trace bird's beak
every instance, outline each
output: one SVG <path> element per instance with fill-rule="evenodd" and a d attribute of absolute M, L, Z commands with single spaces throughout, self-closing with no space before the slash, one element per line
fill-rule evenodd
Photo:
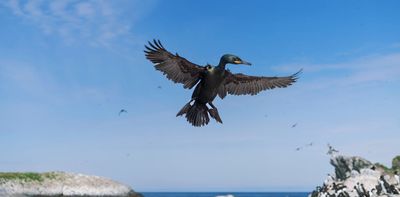
<path fill-rule="evenodd" d="M 248 62 L 242 60 L 242 63 L 240 63 L 246 65 L 251 66 L 251 64 L 252 63 Z"/>
<path fill-rule="evenodd" d="M 252 64 L 243 60 L 238 60 L 233 62 L 236 64 L 250 65 L 249 66 Z"/>

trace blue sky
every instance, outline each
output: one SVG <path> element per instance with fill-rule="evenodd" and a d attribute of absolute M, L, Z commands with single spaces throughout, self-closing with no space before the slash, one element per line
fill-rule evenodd
<path fill-rule="evenodd" d="M 358 155 L 389 165 L 393 156 L 399 154 L 400 146 L 400 106 L 400 31 L 398 1 L 247 1 L 86 1 L 64 0 L 54 1 L 12 0 L 0 2 L 0 148 L 2 152 L 0 159 L 0 171 L 68 171 L 105 176 L 128 184 L 138 191 L 309 191 L 321 182 L 332 169 L 326 151 L 328 142 L 346 155 Z M 225 124 L 212 123 L 205 127 L 193 128 L 182 118 L 176 118 L 175 114 L 190 98 L 192 92 L 167 80 L 143 56 L 143 44 L 154 38 L 160 39 L 166 48 L 198 64 L 216 64 L 223 53 L 233 53 L 252 63 L 251 67 L 230 65 L 231 71 L 254 75 L 277 76 L 290 75 L 303 67 L 304 71 L 298 82 L 289 88 L 267 91 L 255 96 L 228 96 L 222 101 L 218 98 L 215 103 Z M 298 151 L 294 149 L 311 142 L 315 145 Z M 121 108 L 128 110 L 127 114 L 117 115 Z"/>

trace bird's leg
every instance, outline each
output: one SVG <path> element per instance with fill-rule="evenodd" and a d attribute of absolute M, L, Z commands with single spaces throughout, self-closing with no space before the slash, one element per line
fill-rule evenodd
<path fill-rule="evenodd" d="M 217 109 L 212 103 L 212 102 L 207 103 L 213 108 L 208 110 L 208 111 L 211 117 L 213 118 L 218 122 L 222 123 L 222 121 L 220 117 Z"/>

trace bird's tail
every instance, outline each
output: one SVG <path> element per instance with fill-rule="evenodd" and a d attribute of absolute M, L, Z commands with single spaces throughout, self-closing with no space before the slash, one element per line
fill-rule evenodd
<path fill-rule="evenodd" d="M 209 110 L 206 104 L 195 101 L 193 105 L 190 104 L 190 102 L 185 105 L 178 113 L 177 116 L 180 116 L 186 114 L 186 116 L 185 116 L 188 122 L 197 127 L 203 126 L 208 124 L 210 119 L 208 115 L 208 110 Z"/>

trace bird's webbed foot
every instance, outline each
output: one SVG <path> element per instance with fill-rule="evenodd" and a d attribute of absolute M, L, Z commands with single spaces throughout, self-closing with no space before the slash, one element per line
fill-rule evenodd
<path fill-rule="evenodd" d="M 222 123 L 223 123 L 219 115 L 217 108 L 211 103 L 209 103 L 209 104 L 212 108 L 208 110 L 209 113 L 211 117 L 215 119 L 217 122 Z"/>

